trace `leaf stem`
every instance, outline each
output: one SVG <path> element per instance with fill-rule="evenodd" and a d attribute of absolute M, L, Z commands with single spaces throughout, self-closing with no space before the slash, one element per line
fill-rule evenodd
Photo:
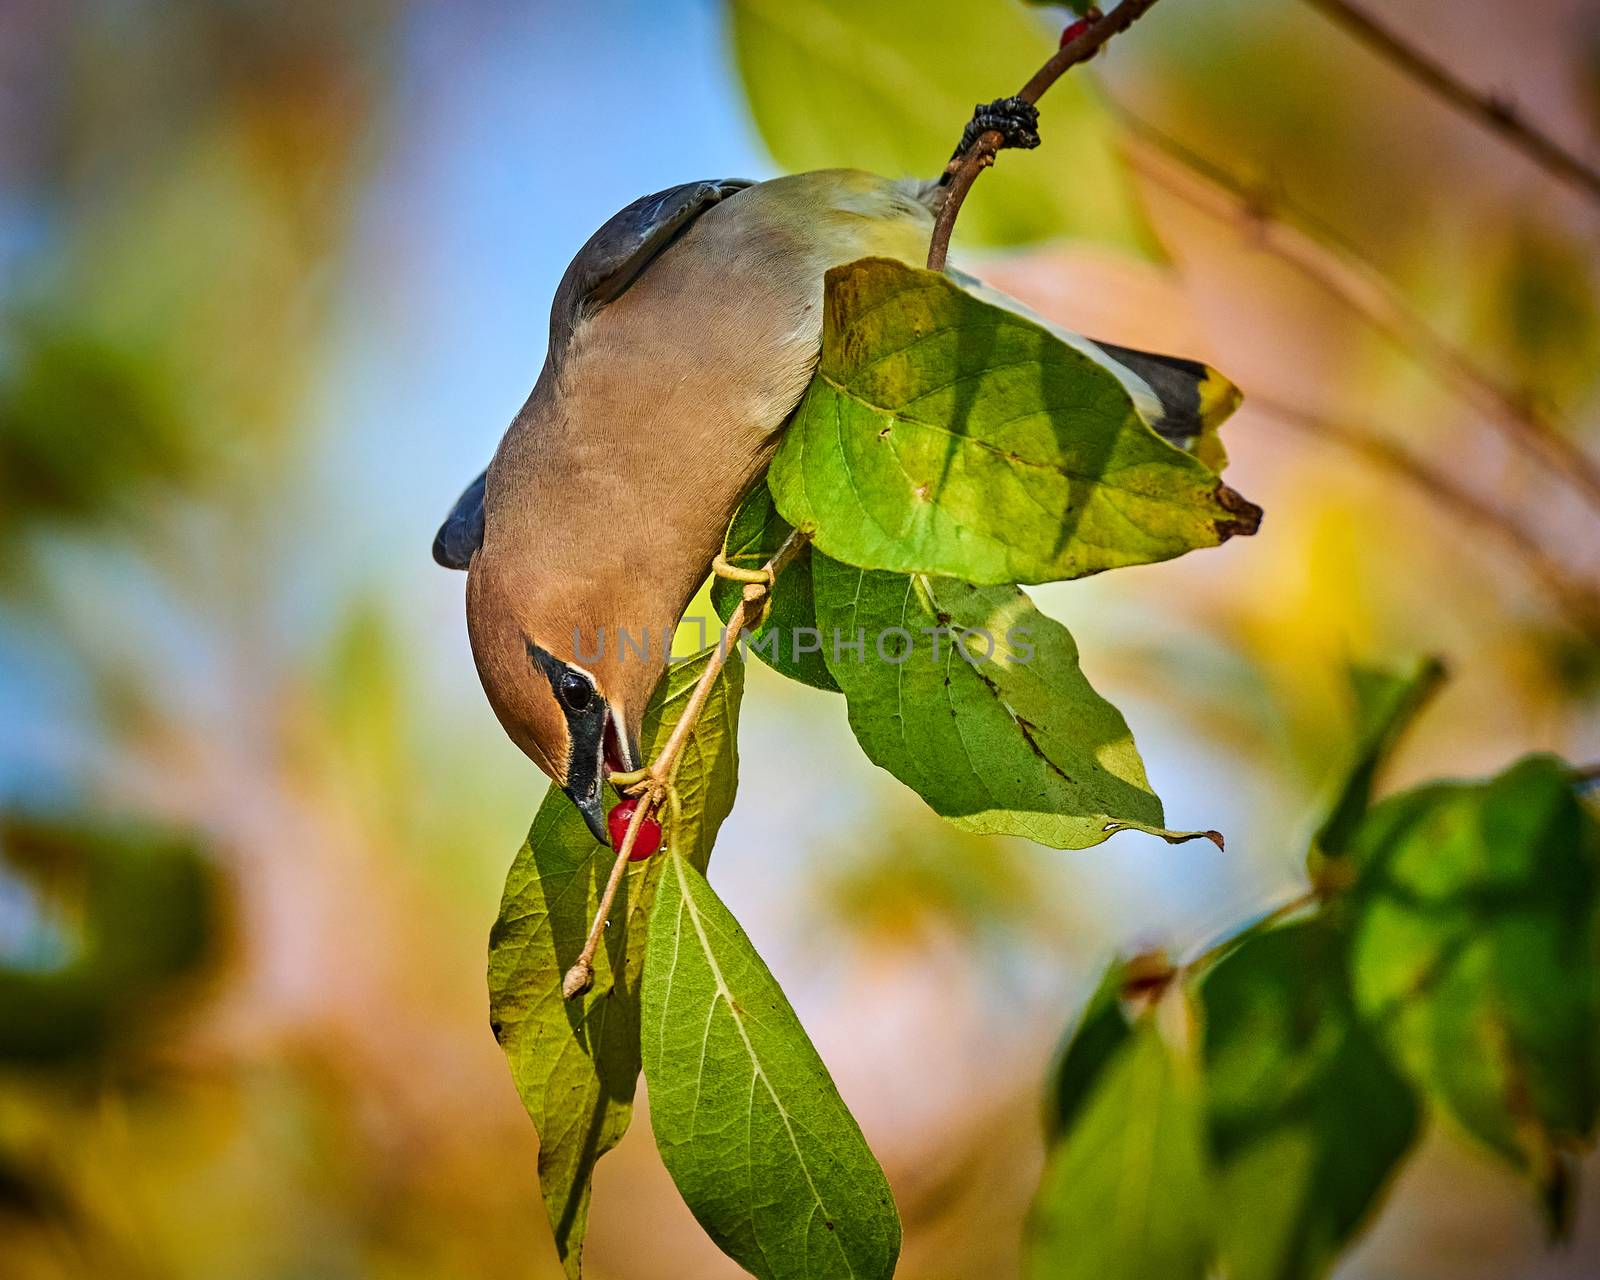
<path fill-rule="evenodd" d="M 1109 13 L 1093 17 L 1085 30 L 1062 46 L 1014 96 L 1035 104 L 1068 69 L 1091 58 L 1113 37 L 1125 30 L 1155 4 L 1157 0 L 1123 0 Z M 999 131 L 989 130 L 979 135 L 966 150 L 955 157 L 946 168 L 945 195 L 937 214 L 926 265 L 931 270 L 942 270 L 947 258 L 949 243 L 960 208 L 980 173 L 992 164 L 1005 139 Z"/>
<path fill-rule="evenodd" d="M 759 572 L 759 580 L 747 580 L 738 605 L 734 608 L 720 638 L 666 742 L 643 776 L 627 788 L 642 797 L 629 822 L 582 951 L 563 977 L 563 998 L 572 999 L 592 985 L 593 961 L 644 818 L 666 801 L 676 817 L 677 808 L 673 783 L 684 750 L 721 671 L 752 616 L 756 614 L 780 574 L 809 542 L 809 535 L 795 529 Z"/>

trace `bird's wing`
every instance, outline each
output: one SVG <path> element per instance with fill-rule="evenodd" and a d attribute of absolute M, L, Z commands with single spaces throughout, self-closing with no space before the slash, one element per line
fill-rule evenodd
<path fill-rule="evenodd" d="M 1055 324 L 1017 300 L 952 267 L 945 271 L 973 294 L 1036 323 L 1113 374 L 1128 393 L 1139 416 L 1161 436 L 1180 448 L 1193 451 L 1197 441 L 1212 438 L 1216 427 L 1241 403 L 1238 390 L 1211 367 L 1190 359 L 1145 352 L 1087 338 Z"/>
<path fill-rule="evenodd" d="M 621 210 L 596 231 L 572 260 L 556 292 L 551 311 L 550 362 L 557 365 L 576 324 L 587 314 L 619 297 L 649 265 L 695 218 L 727 197 L 754 184 L 744 179 L 721 179 L 682 184 L 638 199 Z"/>
<path fill-rule="evenodd" d="M 614 215 L 582 247 L 569 266 L 557 290 L 551 312 L 549 362 L 557 365 L 575 327 L 585 315 L 616 299 L 696 217 L 726 197 L 753 184 L 738 178 L 684 184 L 638 199 Z M 433 559 L 444 567 L 465 570 L 484 539 L 486 471 L 465 490 L 440 528 L 433 543 Z"/>
<path fill-rule="evenodd" d="M 433 544 L 433 558 L 442 567 L 464 570 L 468 569 L 472 556 L 482 544 L 485 526 L 484 501 L 487 471 L 478 476 L 462 494 L 439 529 Z"/>

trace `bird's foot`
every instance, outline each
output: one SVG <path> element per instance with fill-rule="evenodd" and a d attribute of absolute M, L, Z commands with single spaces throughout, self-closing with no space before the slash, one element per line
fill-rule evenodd
<path fill-rule="evenodd" d="M 975 106 L 973 117 L 966 125 L 959 143 L 952 156 L 952 164 L 966 155 L 984 133 L 992 131 L 1001 135 L 1002 141 L 997 149 L 1012 148 L 1030 149 L 1038 147 L 1041 141 L 1038 131 L 1038 112 L 1035 105 L 1020 97 L 1010 97 Z"/>
<path fill-rule="evenodd" d="M 774 576 L 770 568 L 748 569 L 730 563 L 720 552 L 715 557 L 712 563 L 712 571 L 717 576 L 745 584 L 754 584 L 769 587 L 773 584 Z"/>
<path fill-rule="evenodd" d="M 758 628 L 765 623 L 771 608 L 771 592 L 775 582 L 775 575 L 769 564 L 757 569 L 747 569 L 730 563 L 720 552 L 712 561 L 712 572 L 716 576 L 744 584 L 744 598 L 748 601 L 761 600 L 761 612 L 752 625 Z"/>

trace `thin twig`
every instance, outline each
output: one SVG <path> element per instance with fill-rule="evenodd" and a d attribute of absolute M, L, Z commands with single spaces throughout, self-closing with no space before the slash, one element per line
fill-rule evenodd
<path fill-rule="evenodd" d="M 747 582 L 721 636 L 664 746 L 641 778 L 626 789 L 641 796 L 621 843 L 582 951 L 563 978 L 563 998 L 570 999 L 587 989 L 592 982 L 593 960 L 626 869 L 639 830 L 646 816 L 670 797 L 681 756 L 728 657 L 778 577 L 808 543 L 809 536 L 795 529 L 761 570 L 765 580 Z"/>
<path fill-rule="evenodd" d="M 592 984 L 593 959 L 606 926 L 617 893 L 629 863 L 638 832 L 651 806 L 642 801 L 635 809 L 615 857 L 612 869 L 599 903 L 582 951 L 564 976 L 562 988 L 564 999 L 572 999 Z"/>
<path fill-rule="evenodd" d="M 1538 128 L 1526 121 L 1512 104 L 1499 97 L 1473 89 L 1442 64 L 1350 0 L 1306 0 L 1313 7 L 1459 111 L 1500 136 L 1549 173 L 1582 191 L 1592 199 L 1600 199 L 1600 170 L 1587 163 Z"/>
<path fill-rule="evenodd" d="M 1576 485 L 1592 508 L 1600 513 L 1600 463 L 1578 446 L 1563 428 L 1525 399 L 1503 388 L 1468 355 L 1439 334 L 1385 277 L 1309 215 L 1295 209 L 1293 222 L 1274 211 L 1288 207 L 1283 199 L 1247 183 L 1116 104 L 1112 105 L 1129 132 L 1131 162 L 1141 174 L 1209 216 L 1247 228 L 1254 243 L 1340 300 L 1407 353 L 1419 357 L 1472 408 L 1493 423 L 1514 448 L 1540 458 L 1549 468 Z"/>
<path fill-rule="evenodd" d="M 1517 554 L 1557 601 L 1573 624 L 1589 637 L 1600 642 L 1600 592 L 1548 553 L 1536 537 L 1506 512 L 1460 485 L 1452 476 L 1388 438 L 1365 429 L 1310 413 L 1257 394 L 1252 396 L 1251 405 L 1279 421 L 1318 438 L 1332 441 L 1399 477 L 1443 509 L 1493 534 Z"/>
<path fill-rule="evenodd" d="M 1157 0 L 1123 0 L 1111 12 L 1092 19 L 1086 29 L 1065 44 L 1032 76 L 1015 97 L 1035 105 L 1046 91 L 1070 68 L 1093 57 L 1111 38 L 1125 30 L 1155 4 Z M 948 181 L 930 242 L 927 265 L 930 270 L 943 270 L 947 256 L 950 238 L 962 204 L 979 174 L 992 164 L 1004 141 L 1003 135 L 994 129 L 980 135 L 964 153 L 954 158 L 947 169 Z"/>

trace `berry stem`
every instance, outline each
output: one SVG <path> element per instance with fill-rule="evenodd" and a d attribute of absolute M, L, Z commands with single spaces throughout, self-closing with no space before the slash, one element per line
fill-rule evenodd
<path fill-rule="evenodd" d="M 684 749 L 728 657 L 778 577 L 808 543 L 809 535 L 796 529 L 759 571 L 760 577 L 746 582 L 740 602 L 731 613 L 723 632 L 668 739 L 642 778 L 632 774 L 628 780 L 639 792 L 640 802 L 632 815 L 582 951 L 564 976 L 562 987 L 564 999 L 571 999 L 589 988 L 593 979 L 593 960 L 644 818 L 666 801 L 670 808 L 675 841 L 679 812 L 673 783 Z"/>
<path fill-rule="evenodd" d="M 633 813 L 620 846 L 583 948 L 577 959 L 564 976 L 562 988 L 564 999 L 570 999 L 587 989 L 592 984 L 593 958 L 607 923 L 616 894 L 629 864 L 631 853 L 644 819 L 650 808 L 649 801 L 642 801 Z"/>

